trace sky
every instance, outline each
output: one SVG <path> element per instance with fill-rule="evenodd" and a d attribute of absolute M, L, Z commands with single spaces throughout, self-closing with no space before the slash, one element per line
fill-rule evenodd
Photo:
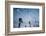
<path fill-rule="evenodd" d="M 28 23 L 29 21 L 33 24 L 35 24 L 35 20 L 38 21 L 39 21 L 39 9 L 35 9 L 34 7 L 34 9 L 30 8 L 13 8 L 13 20 L 14 24 L 18 24 L 19 22 L 19 18 L 23 18 L 22 19 L 24 23 Z"/>

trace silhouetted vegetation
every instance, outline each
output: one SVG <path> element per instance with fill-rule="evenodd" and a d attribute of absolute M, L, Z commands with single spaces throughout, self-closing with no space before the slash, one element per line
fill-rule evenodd
<path fill-rule="evenodd" d="M 19 26 L 17 27 L 20 27 L 20 24 L 23 23 L 22 18 L 19 18 Z"/>

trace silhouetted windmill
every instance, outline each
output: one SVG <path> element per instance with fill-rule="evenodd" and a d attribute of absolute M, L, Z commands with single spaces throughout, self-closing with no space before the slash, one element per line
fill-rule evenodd
<path fill-rule="evenodd" d="M 29 20 L 29 24 L 31 28 L 31 22 Z"/>

